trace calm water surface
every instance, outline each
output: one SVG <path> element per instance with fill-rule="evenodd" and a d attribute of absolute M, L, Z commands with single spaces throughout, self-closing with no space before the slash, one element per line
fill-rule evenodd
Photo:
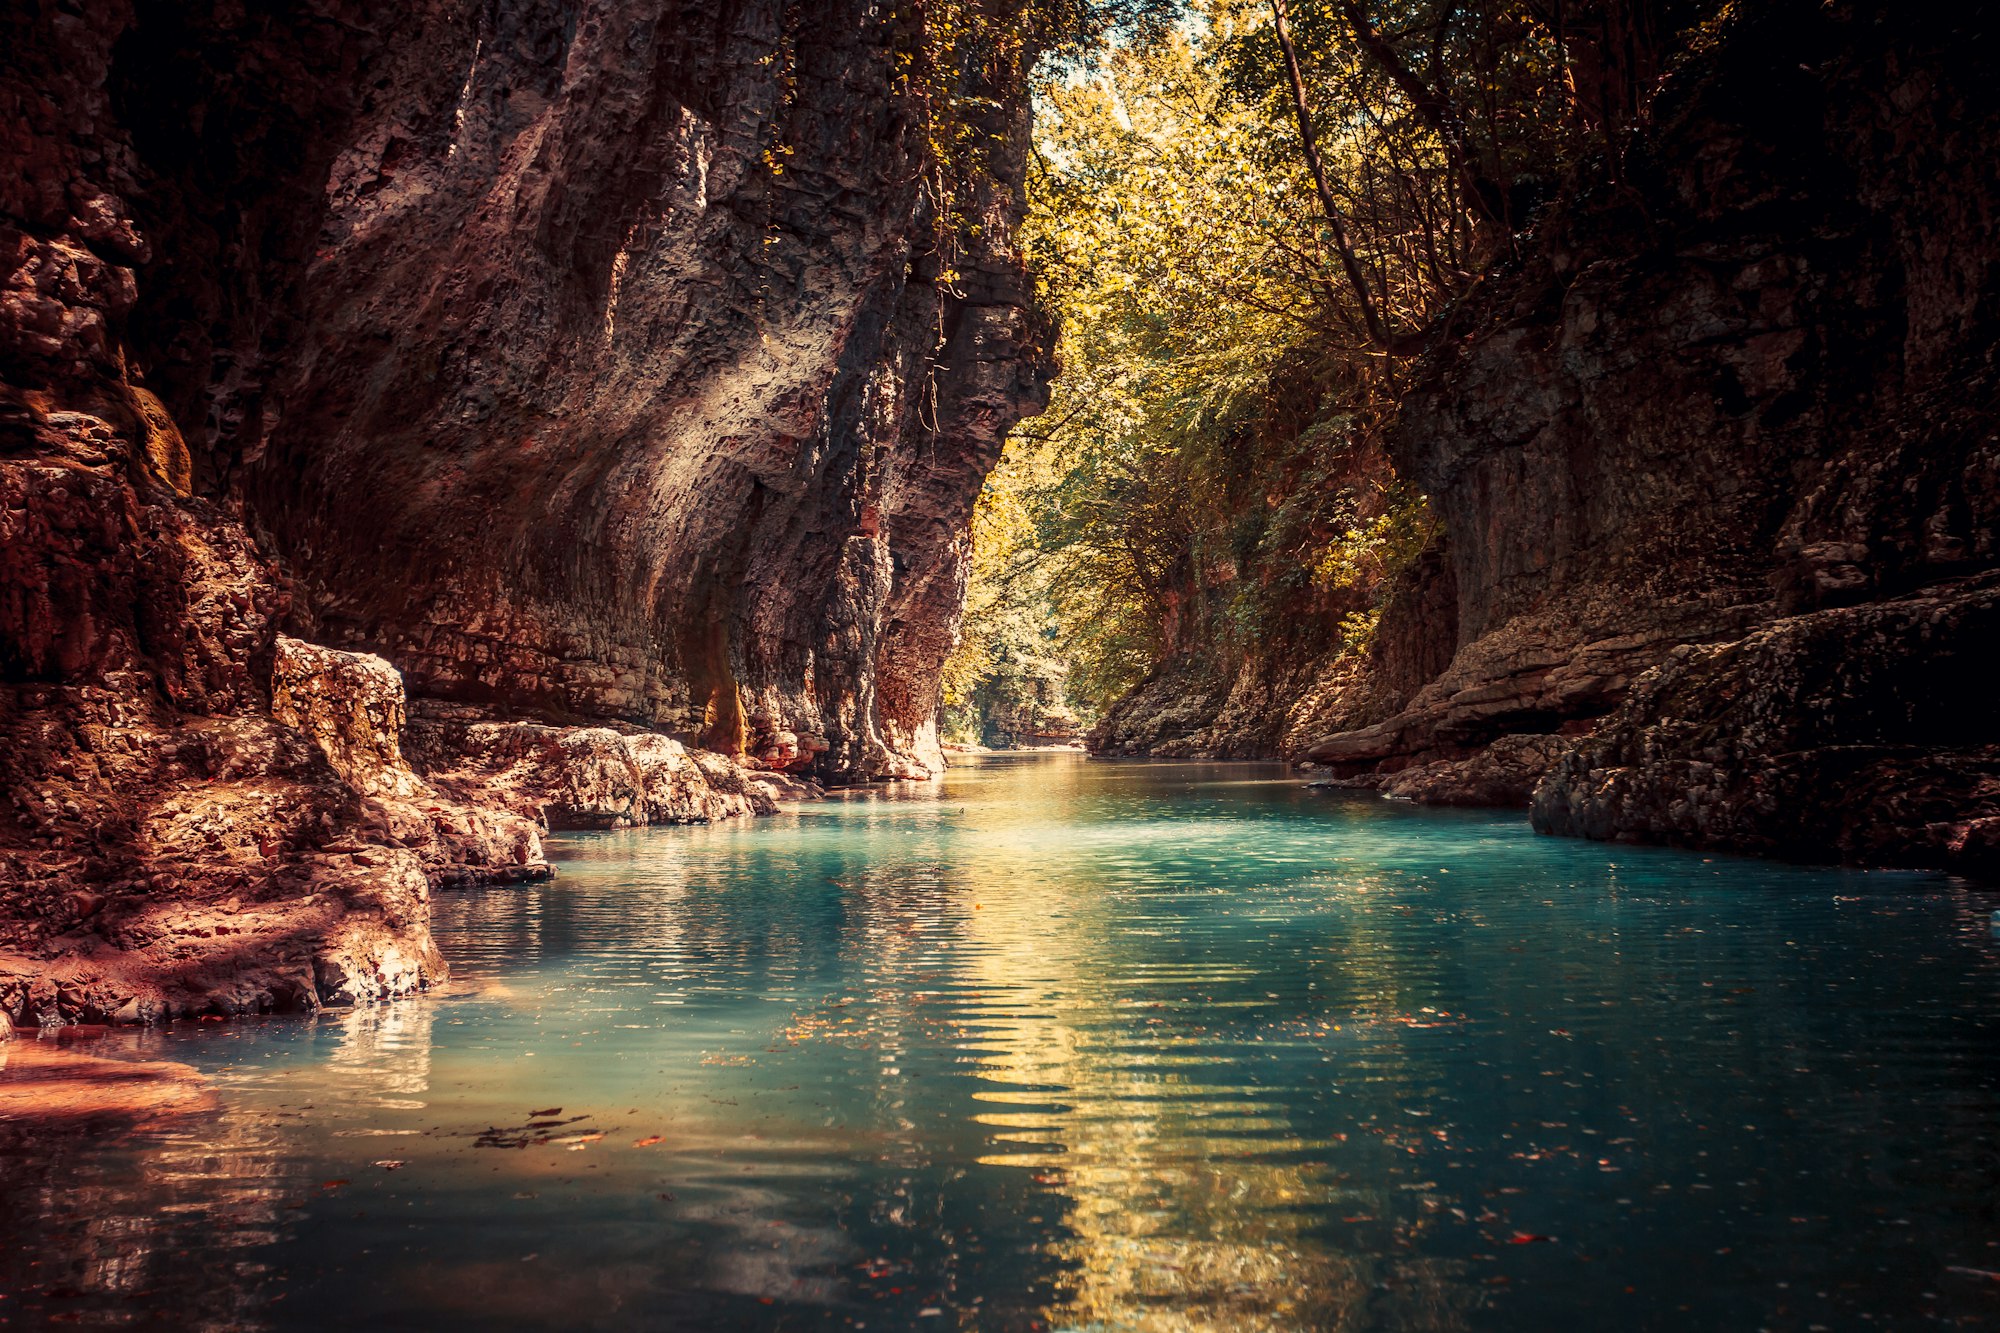
<path fill-rule="evenodd" d="M 454 993 L 332 1017 L 181 1027 L 144 1047 L 209 1073 L 227 1109 L 134 1138 L 8 1146 L 0 1166 L 0 1321 L 221 1328 L 1242 1330 L 1857 1329 L 2000 1326 L 2000 1215 L 2000 902 L 1941 877 L 1818 871 L 1534 837 L 1515 815 L 1426 811 L 1354 795 L 1309 792 L 1274 766 L 1108 764 L 1027 756 L 973 763 L 941 784 L 849 796 L 755 823 L 565 837 L 554 883 L 441 896 L 437 932 L 455 970 Z"/>

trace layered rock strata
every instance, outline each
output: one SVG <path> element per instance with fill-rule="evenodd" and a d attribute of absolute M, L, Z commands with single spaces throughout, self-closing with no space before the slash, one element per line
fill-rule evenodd
<path fill-rule="evenodd" d="M 1588 740 L 1564 750 L 1535 789 L 1533 817 L 1539 829 L 1598 838 L 1674 842 L 1757 854 L 1893 865 L 1939 865 L 2000 879 L 2000 714 L 1988 685 L 1991 645 L 2000 642 L 2000 579 L 1991 575 L 1933 585 L 1904 597 L 1781 619 L 1735 642 L 1683 647 L 1638 681 L 1623 705 L 1598 725 Z"/>
<path fill-rule="evenodd" d="M 1971 10 L 1929 15 L 1772 1 L 1743 7 L 1665 89 L 1623 189 L 1570 198 L 1543 220 L 1519 265 L 1491 275 L 1452 320 L 1458 336 L 1431 356 L 1396 431 L 1397 465 L 1426 491 L 1447 526 L 1458 650 L 1445 670 L 1399 707 L 1352 710 L 1355 725 L 1304 747 L 1310 759 L 1413 798 L 1530 803 L 1543 830 L 1781 853 L 1991 870 L 1992 748 L 2000 739 L 1989 690 L 1969 664 L 1992 637 L 1988 572 L 2000 561 L 1995 345 L 2000 329 L 2000 189 L 1991 146 L 2000 129 L 1991 16 Z M 1379 634 L 1390 649 L 1428 627 L 1389 614 Z"/>
<path fill-rule="evenodd" d="M 0 1010 L 31 1023 L 313 1005 L 403 992 L 442 974 L 426 925 L 433 886 L 543 873 L 541 827 L 710 818 L 753 811 L 803 787 L 748 765 L 843 779 L 936 771 L 936 676 L 955 630 L 970 504 L 1009 424 L 1041 400 L 1041 337 L 1011 245 L 1025 147 L 1024 42 L 953 49 L 909 6 L 597 0 L 375 6 L 320 0 L 280 10 L 142 0 L 46 2 L 0 16 L 0 785 Z M 1012 35 L 1018 13 L 996 3 L 993 31 Z"/>

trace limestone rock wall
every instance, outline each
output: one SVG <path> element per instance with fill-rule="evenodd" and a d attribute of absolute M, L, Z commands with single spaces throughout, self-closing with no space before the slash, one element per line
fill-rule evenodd
<path fill-rule="evenodd" d="M 988 45 L 946 49 L 916 5 L 775 0 L 418 0 L 402 5 L 43 0 L 0 15 L 0 1008 L 30 1022 L 320 1004 L 421 987 L 442 971 L 426 927 L 432 886 L 545 872 L 535 838 L 548 812 L 634 822 L 746 812 L 799 789 L 792 779 L 745 775 L 738 756 L 839 779 L 936 771 L 936 676 L 955 633 L 969 506 L 1009 424 L 1041 401 L 1044 342 L 1014 250 L 1026 111 L 1019 6 L 993 0 Z M 512 739 L 450 728 L 463 753 L 395 733 L 429 706 L 472 709 Z"/>
<path fill-rule="evenodd" d="M 1569 197 L 1539 224 L 1526 257 L 1481 284 L 1405 403 L 1393 450 L 1400 470 L 1424 489 L 1447 525 L 1457 648 L 1449 666 L 1391 717 L 1318 740 L 1306 753 L 1338 771 L 1434 800 L 1486 796 L 1534 804 L 1539 827 L 1789 853 L 1962 864 L 1951 829 L 1999 812 L 1976 751 L 2000 741 L 1984 686 L 1949 664 L 1985 623 L 1966 577 L 2000 565 L 2000 456 L 1994 434 L 2000 318 L 2000 176 L 1993 171 L 2000 93 L 1990 75 L 2000 27 L 1986 6 L 1927 11 L 1765 0 L 1743 6 L 1667 85 L 1624 187 Z M 1874 803 L 1865 753 L 1932 751 L 1937 766 L 1919 815 Z M 1872 691 L 1887 711 L 1911 705 L 1958 727 L 1888 725 L 1873 714 Z M 1388 647 L 1419 629 L 1383 624 Z M 1840 838 L 1807 834 L 1846 818 Z"/>
<path fill-rule="evenodd" d="M 228 442 L 260 528 L 300 581 L 305 619 L 321 640 L 366 646 L 396 662 L 419 695 L 531 712 L 606 717 L 677 730 L 723 752 L 755 751 L 780 730 L 818 741 L 817 772 L 835 779 L 936 771 L 936 673 L 956 629 L 968 509 L 1010 423 L 1041 400 L 1026 284 L 1011 250 L 1027 117 L 1017 53 L 975 73 L 964 91 L 997 103 L 957 181 L 931 167 L 917 83 L 930 35 L 908 6 L 604 1 L 578 5 L 500 3 L 461 23 L 437 16 L 368 66 L 369 87 L 330 167 L 316 249 L 303 271 L 299 338 L 256 428 Z"/>

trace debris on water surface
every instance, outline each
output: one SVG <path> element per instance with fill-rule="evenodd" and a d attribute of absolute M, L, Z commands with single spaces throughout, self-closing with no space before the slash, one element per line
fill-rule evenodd
<path fill-rule="evenodd" d="M 511 1127 L 490 1126 L 475 1136 L 475 1147 L 518 1148 L 546 1145 L 556 1138 L 554 1130 L 588 1120 L 588 1115 L 580 1115 L 566 1120 L 538 1119 L 523 1126 Z M 571 1135 L 565 1142 L 574 1141 Z"/>

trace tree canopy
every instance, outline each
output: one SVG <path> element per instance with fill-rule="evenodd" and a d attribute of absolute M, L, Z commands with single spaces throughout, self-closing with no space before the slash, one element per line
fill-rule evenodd
<path fill-rule="evenodd" d="M 1395 476 L 1382 442 L 1410 364 L 1485 268 L 1505 258 L 1563 177 L 1583 164 L 1612 182 L 1661 64 L 1658 33 L 1687 18 L 1654 5 L 1476 0 L 1193 0 L 1173 20 L 1101 25 L 1040 73 L 1026 243 L 1042 302 L 1058 321 L 1060 370 L 1048 413 L 1018 427 L 980 502 L 965 637 L 946 684 L 961 735 L 974 730 L 967 701 L 1007 663 L 1035 662 L 1087 710 L 1104 707 L 1163 659 L 1197 648 L 1226 660 L 1288 643 L 1326 654 L 1363 648 L 1388 579 L 1430 536 L 1424 501 Z"/>

